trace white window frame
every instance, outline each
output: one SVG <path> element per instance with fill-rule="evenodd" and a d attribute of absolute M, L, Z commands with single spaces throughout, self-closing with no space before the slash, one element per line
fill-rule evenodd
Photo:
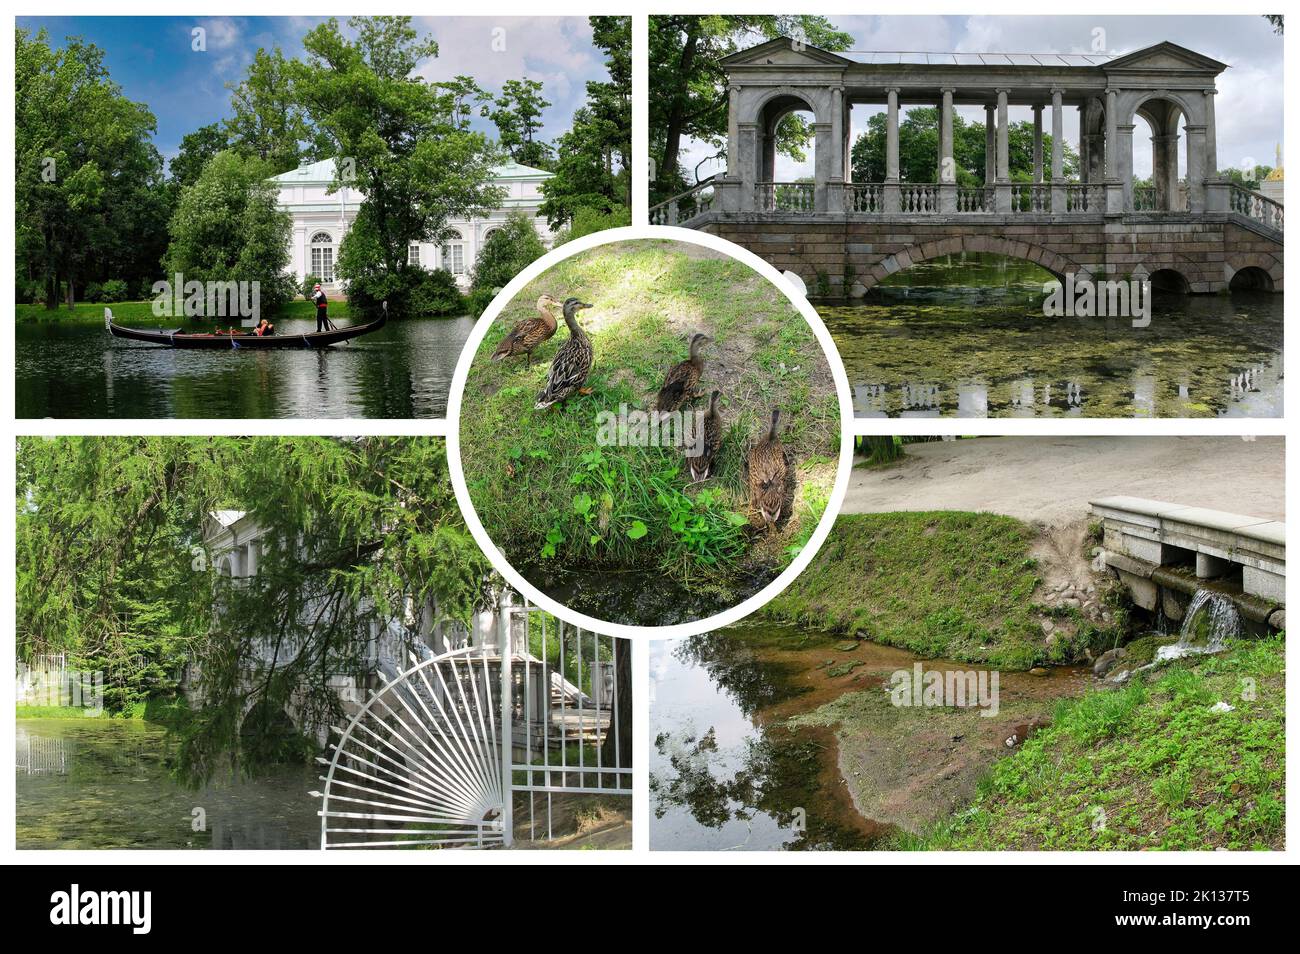
<path fill-rule="evenodd" d="M 335 281 L 334 270 L 335 266 L 334 241 L 331 235 L 323 230 L 313 233 L 309 242 L 309 273 L 318 277 L 322 284 L 331 284 Z"/>
<path fill-rule="evenodd" d="M 417 267 L 421 267 L 421 246 L 417 243 L 411 243 L 408 247 L 408 265 Z"/>
<path fill-rule="evenodd" d="M 443 243 L 441 251 L 442 268 L 456 276 L 462 276 L 466 274 L 465 265 L 465 243 L 460 231 L 452 232 L 453 237 Z"/>

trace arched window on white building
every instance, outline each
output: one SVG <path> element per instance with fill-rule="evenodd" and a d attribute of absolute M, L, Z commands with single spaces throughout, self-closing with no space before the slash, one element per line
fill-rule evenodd
<path fill-rule="evenodd" d="M 332 237 L 327 232 L 321 231 L 312 235 L 310 243 L 310 272 L 318 277 L 322 283 L 329 284 L 334 282 L 334 271 L 335 251 Z"/>
<path fill-rule="evenodd" d="M 500 231 L 500 227 L 495 226 L 488 229 L 484 234 L 484 244 L 496 233 Z"/>
<path fill-rule="evenodd" d="M 460 232 L 454 230 L 442 245 L 442 268 L 457 276 L 465 275 L 465 249 L 463 237 Z"/>

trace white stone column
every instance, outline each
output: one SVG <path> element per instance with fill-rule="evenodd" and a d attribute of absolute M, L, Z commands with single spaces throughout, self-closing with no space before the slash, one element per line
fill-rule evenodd
<path fill-rule="evenodd" d="M 986 171 L 985 184 L 992 185 L 996 178 L 996 138 L 995 105 L 986 105 L 986 131 L 985 154 L 985 167 Z"/>
<path fill-rule="evenodd" d="M 1066 211 L 1063 165 L 1063 89 L 1054 87 L 1051 91 L 1052 99 L 1052 132 L 1051 167 L 1050 172 L 1052 185 L 1051 202 L 1051 210 L 1055 213 L 1062 213 Z"/>
<path fill-rule="evenodd" d="M 938 178 L 939 186 L 939 211 L 945 215 L 957 212 L 957 180 L 954 156 L 953 109 L 954 88 L 946 87 L 941 90 Z"/>
<path fill-rule="evenodd" d="M 1009 91 L 1005 89 L 998 89 L 997 94 L 997 171 L 996 175 L 999 182 L 1009 182 L 1009 144 L 1008 101 Z"/>
<path fill-rule="evenodd" d="M 1108 89 L 1106 93 L 1104 155 L 1104 164 L 1107 214 L 1119 214 L 1131 208 L 1131 202 L 1127 196 L 1120 173 L 1120 152 L 1118 140 L 1117 93 L 1116 89 Z M 1130 141 L 1129 164 L 1131 167 L 1131 143 Z"/>
<path fill-rule="evenodd" d="M 886 89 L 887 107 L 886 172 L 883 193 L 884 209 L 886 213 L 896 213 L 900 210 L 901 204 L 899 177 L 899 88 Z"/>
<path fill-rule="evenodd" d="M 1133 124 L 1117 124 L 1116 129 L 1116 164 L 1118 168 L 1118 177 L 1123 191 L 1123 210 L 1128 211 L 1134 210 L 1133 189 L 1132 144 Z"/>
<path fill-rule="evenodd" d="M 1009 213 L 1011 209 L 1011 185 L 1009 171 L 1009 144 L 1008 103 L 1009 91 L 1005 89 L 997 89 L 997 124 L 996 155 L 997 159 L 995 209 L 1001 213 Z"/>
<path fill-rule="evenodd" d="M 1207 179 L 1218 179 L 1217 138 L 1215 112 L 1215 98 L 1217 90 L 1213 89 L 1204 91 L 1205 122 L 1205 173 Z"/>
<path fill-rule="evenodd" d="M 1034 104 L 1032 108 L 1034 128 L 1033 153 L 1033 182 L 1040 185 L 1044 180 L 1043 168 L 1043 108 L 1041 104 Z"/>
<path fill-rule="evenodd" d="M 898 99 L 899 89 L 891 88 L 886 91 L 887 97 L 887 130 L 886 153 L 886 167 L 885 182 L 899 182 L 899 108 Z"/>
<path fill-rule="evenodd" d="M 829 175 L 823 189 L 824 197 L 822 210 L 836 212 L 843 211 L 843 185 L 845 178 L 844 171 L 843 88 L 832 86 L 829 130 L 827 148 L 830 160 L 827 164 Z"/>
<path fill-rule="evenodd" d="M 829 122 L 814 122 L 815 155 L 814 160 L 814 210 L 821 212 L 829 210 L 829 194 L 838 187 L 838 183 L 833 182 L 832 171 L 835 161 L 835 150 L 833 146 L 833 124 Z M 775 135 L 773 135 L 773 149 L 775 149 Z"/>
<path fill-rule="evenodd" d="M 757 122 L 739 122 L 738 127 L 738 155 L 740 191 L 739 211 L 752 211 L 756 209 L 756 199 L 755 188 L 759 177 L 762 160 L 759 128 Z"/>
<path fill-rule="evenodd" d="M 739 174 L 739 121 L 738 104 L 739 88 L 731 84 L 728 88 L 728 132 L 727 169 L 726 173 L 729 178 L 736 178 Z"/>
<path fill-rule="evenodd" d="M 1188 140 L 1187 174 L 1188 194 L 1188 211 L 1197 213 L 1205 211 L 1206 148 L 1206 130 L 1204 125 L 1185 123 Z"/>

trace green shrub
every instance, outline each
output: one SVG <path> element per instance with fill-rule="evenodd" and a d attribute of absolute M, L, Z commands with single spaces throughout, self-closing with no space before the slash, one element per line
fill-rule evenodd
<path fill-rule="evenodd" d="M 592 233 L 614 228 L 629 226 L 631 222 L 631 209 L 621 208 L 606 212 L 593 208 L 581 208 L 575 213 L 572 222 L 556 234 L 552 247 L 557 247 L 565 243 Z"/>
<path fill-rule="evenodd" d="M 103 301 L 103 286 L 98 282 L 93 281 L 86 284 L 81 295 L 81 300 L 88 302 L 97 303 Z"/>
<path fill-rule="evenodd" d="M 464 314 L 465 300 L 457 285 L 454 277 L 449 272 L 439 269 L 430 271 L 419 268 L 412 268 L 393 274 L 379 272 L 352 279 L 348 286 L 349 310 L 368 318 L 377 316 L 383 301 L 388 300 L 391 316 L 398 317 L 444 316 Z"/>
<path fill-rule="evenodd" d="M 471 280 L 472 290 L 469 302 L 475 315 L 482 313 L 495 294 L 531 263 L 545 254 L 546 249 L 538 233 L 532 217 L 517 210 L 508 216 L 505 224 L 492 233 L 479 251 L 472 272 Z"/>
<path fill-rule="evenodd" d="M 111 279 L 103 283 L 101 301 L 108 303 L 113 303 L 127 300 L 129 292 L 127 284 L 125 281 L 118 279 Z"/>

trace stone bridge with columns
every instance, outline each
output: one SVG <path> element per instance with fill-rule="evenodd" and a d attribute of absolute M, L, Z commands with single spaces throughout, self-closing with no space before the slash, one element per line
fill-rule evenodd
<path fill-rule="evenodd" d="M 1072 272 L 1079 279 L 1150 279 L 1157 289 L 1201 293 L 1242 287 L 1283 290 L 1283 206 L 1219 176 L 1215 124 L 1215 81 L 1227 65 L 1168 42 L 1126 54 L 835 54 L 782 37 L 723 59 L 728 81 L 727 171 L 651 209 L 651 222 L 699 228 L 738 243 L 779 268 L 800 274 L 814 295 L 858 297 L 891 274 L 918 262 L 960 252 L 990 252 L 1035 262 L 1059 277 Z M 899 112 L 908 104 L 937 107 L 940 121 L 933 182 L 904 182 L 899 173 Z M 850 109 L 857 103 L 882 105 L 886 115 L 885 176 L 881 182 L 852 182 Z M 813 114 L 814 174 L 812 181 L 776 181 L 776 128 L 793 111 Z M 985 113 L 984 181 L 961 181 L 954 157 L 953 116 L 957 106 L 983 106 Z M 1030 107 L 1033 115 L 1033 169 L 1030 181 L 1013 181 L 1010 171 L 1008 108 Z M 1133 130 L 1139 115 L 1151 129 L 1152 185 L 1134 187 Z M 1064 110 L 1077 110 L 1079 169 L 1077 178 L 1064 177 Z M 1044 118 L 1050 122 L 1050 154 L 1044 155 Z M 1180 139 L 1186 173 L 1180 178 Z"/>

